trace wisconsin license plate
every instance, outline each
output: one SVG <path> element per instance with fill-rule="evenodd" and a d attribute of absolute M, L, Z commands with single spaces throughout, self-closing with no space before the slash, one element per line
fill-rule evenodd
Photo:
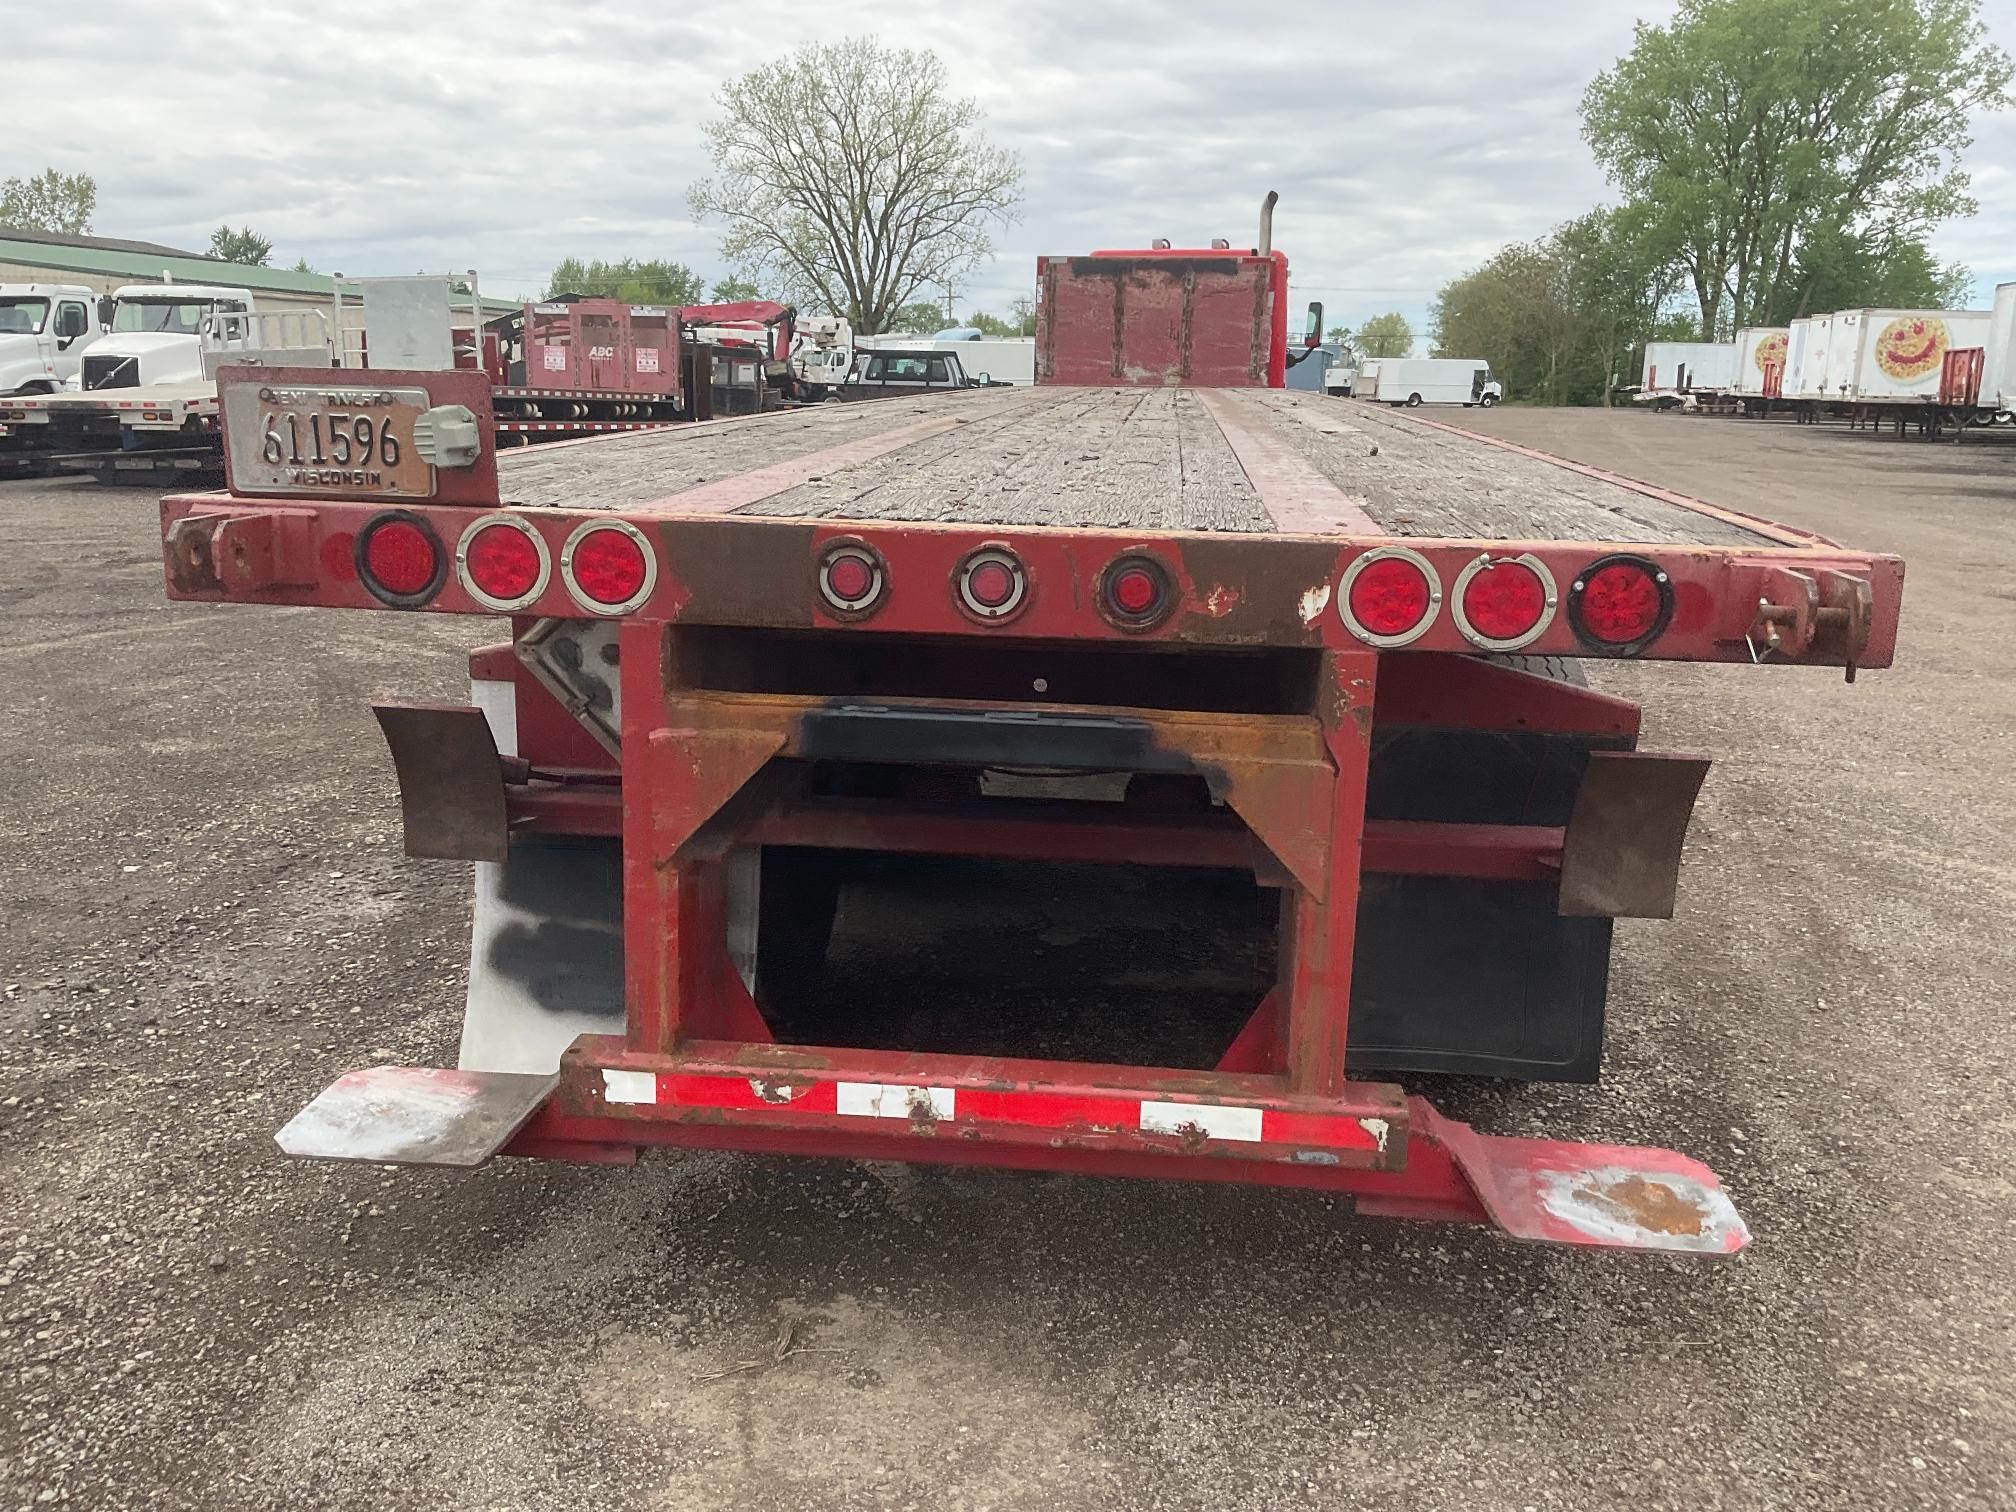
<path fill-rule="evenodd" d="M 425 389 L 364 386 L 285 386 L 238 382 L 225 388 L 222 408 L 233 490 L 240 493 L 309 494 L 428 499 L 435 491 L 434 468 L 419 455 L 414 443 L 415 422 L 432 404 Z"/>

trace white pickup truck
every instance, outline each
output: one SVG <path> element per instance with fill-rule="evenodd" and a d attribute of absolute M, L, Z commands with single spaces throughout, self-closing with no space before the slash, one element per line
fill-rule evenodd
<path fill-rule="evenodd" d="M 79 378 L 85 350 L 99 340 L 105 329 L 99 318 L 96 295 L 86 287 L 44 283 L 0 283 L 0 395 L 50 393 Z"/>

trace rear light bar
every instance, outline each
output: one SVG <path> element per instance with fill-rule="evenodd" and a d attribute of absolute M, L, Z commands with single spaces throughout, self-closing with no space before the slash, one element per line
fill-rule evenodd
<path fill-rule="evenodd" d="M 955 570 L 954 581 L 957 601 L 970 616 L 984 623 L 998 623 L 1010 619 L 1024 607 L 1028 598 L 1028 575 L 1021 561 L 1005 547 L 989 545 L 969 553 Z"/>
<path fill-rule="evenodd" d="M 838 618 L 855 619 L 865 618 L 881 606 L 889 581 L 886 564 L 880 553 L 859 540 L 850 539 L 830 544 L 821 560 L 817 574 L 818 587 L 828 612 Z"/>
<path fill-rule="evenodd" d="M 1412 549 L 1395 546 L 1370 551 L 1355 559 L 1343 574 L 1337 600 L 1340 617 L 1355 636 L 1379 648 L 1396 648 L 1414 642 L 1432 626 L 1443 601 L 1443 589 L 1436 571 L 1426 558 Z"/>
<path fill-rule="evenodd" d="M 1552 623 L 1559 599 L 1554 578 L 1543 562 L 1529 553 L 1513 558 L 1491 558 L 1487 553 L 1471 561 L 1459 574 L 1452 590 L 1452 615 L 1461 634 L 1480 648 L 1496 652 L 1516 651 L 1537 639 Z"/>
<path fill-rule="evenodd" d="M 1104 616 L 1119 628 L 1135 631 L 1150 629 L 1166 620 L 1176 605 L 1176 595 L 1170 571 L 1157 558 L 1143 554 L 1128 554 L 1112 560 L 1101 575 L 1096 599 Z"/>
<path fill-rule="evenodd" d="M 1568 600 L 1568 620 L 1579 641 L 1605 655 L 1630 655 L 1642 649 L 1665 630 L 1673 615 L 1674 595 L 1669 576 L 1650 561 L 1630 555 L 1612 555 L 1591 564 L 1572 583 Z"/>

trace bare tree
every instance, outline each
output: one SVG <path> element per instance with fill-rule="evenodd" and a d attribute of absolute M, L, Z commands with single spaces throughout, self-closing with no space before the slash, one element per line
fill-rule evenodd
<path fill-rule="evenodd" d="M 724 86 L 718 98 L 722 114 L 708 129 L 717 176 L 692 184 L 688 198 L 695 217 L 724 222 L 722 254 L 748 278 L 797 301 L 844 314 L 858 332 L 879 333 L 920 290 L 954 281 L 991 253 L 990 227 L 1013 223 L 1021 199 L 1022 169 L 1015 154 L 989 146 L 978 129 L 981 114 L 974 100 L 948 97 L 944 67 L 934 53 L 884 48 L 872 37 L 810 46 Z"/>

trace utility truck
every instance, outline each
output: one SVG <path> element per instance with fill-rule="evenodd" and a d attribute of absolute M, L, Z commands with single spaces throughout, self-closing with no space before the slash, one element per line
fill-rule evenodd
<path fill-rule="evenodd" d="M 1366 365 L 1354 387 L 1354 396 L 1397 406 L 1417 407 L 1428 403 L 1490 407 L 1502 399 L 1502 385 L 1492 377 L 1488 363 L 1481 359 L 1449 358 L 1393 358 Z"/>
<path fill-rule="evenodd" d="M 1440 1112 L 1417 1083 L 1422 1072 L 1584 1082 L 1599 1075 L 1606 1013 L 1642 1014 L 1635 992 L 1605 1010 L 1613 920 L 1671 915 L 1703 758 L 1641 750 L 1639 707 L 1573 677 L 1575 662 L 1716 662 L 1764 678 L 1781 666 L 1885 667 L 1895 649 L 1902 563 L 1439 422 L 1285 391 L 1287 261 L 1271 244 L 1271 195 L 1255 245 L 1040 258 L 1036 385 L 800 410 L 499 456 L 477 372 L 224 371 L 228 490 L 161 501 L 167 591 L 174 600 L 495 617 L 505 638 L 470 656 L 470 701 L 380 703 L 409 855 L 476 866 L 473 942 L 458 1065 L 346 1068 L 277 1135 L 290 1156 L 471 1167 L 498 1155 L 622 1163 L 647 1150 L 715 1149 L 1249 1183 L 1347 1197 L 1365 1214 L 1486 1223 L 1522 1239 L 1712 1256 L 1741 1249 L 1748 1231 L 1714 1173 L 1687 1155 L 1633 1144 L 1486 1133 Z M 1144 966 L 1101 912 L 1125 886 L 1160 904 L 1182 880 L 1214 873 L 1246 903 L 1216 909 L 1226 956 L 1117 1012 L 1101 994 L 1037 987 L 970 867 L 930 872 L 930 897 L 975 908 L 944 991 L 912 991 L 906 944 L 860 933 L 859 888 L 916 858 L 985 858 L 1046 888 L 1075 869 L 1109 869 L 1072 931 L 1117 953 L 1086 976 L 1110 988 Z M 344 468 L 316 466 L 306 437 L 352 437 Z M 266 654 L 248 619 L 242 656 Z"/>
<path fill-rule="evenodd" d="M 80 377 L 84 355 L 104 333 L 96 296 L 87 287 L 45 283 L 0 283 L 0 395 L 52 393 Z"/>

